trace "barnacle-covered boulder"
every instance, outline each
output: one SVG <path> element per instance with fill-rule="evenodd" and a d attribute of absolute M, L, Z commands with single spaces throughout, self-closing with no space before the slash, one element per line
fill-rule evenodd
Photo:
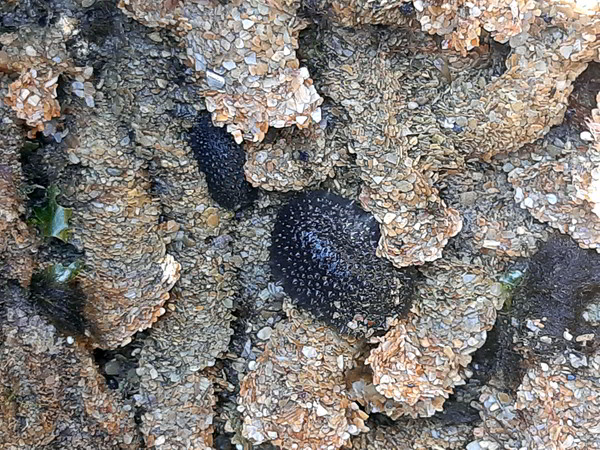
<path fill-rule="evenodd" d="M 297 5 L 284 2 L 252 2 L 241 0 L 225 3 L 211 1 L 198 3 L 133 0 L 121 0 L 119 6 L 124 12 L 149 27 L 166 27 L 172 30 L 175 37 L 181 40 L 186 48 L 185 62 L 196 71 L 206 97 L 206 104 L 215 124 L 222 126 L 227 123 L 227 129 L 239 144 L 243 139 L 255 142 L 263 140 L 269 127 L 281 128 L 288 126 L 306 127 L 312 122 L 319 122 L 321 114 L 319 106 L 322 102 L 312 83 L 307 69 L 300 66 L 295 54 L 298 47 L 298 33 L 305 25 L 296 18 Z"/>
<path fill-rule="evenodd" d="M 151 182 L 144 168 L 145 162 L 137 158 L 129 151 L 118 126 L 119 120 L 111 111 L 108 102 L 97 102 L 95 109 L 79 105 L 73 132 L 78 140 L 70 140 L 66 151 L 70 161 L 77 164 L 77 176 L 59 180 L 65 199 L 73 209 L 71 243 L 85 252 L 85 268 L 80 275 L 80 283 L 88 299 L 83 312 L 95 330 L 94 335 L 99 346 L 109 347 L 127 344 L 135 332 L 150 327 L 164 311 L 163 305 L 169 297 L 168 292 L 179 278 L 180 264 L 166 252 L 165 245 L 158 232 L 159 204 L 149 193 Z"/>
<path fill-rule="evenodd" d="M 495 256 L 503 261 L 517 257 L 530 257 L 537 251 L 539 243 L 548 239 L 550 231 L 545 225 L 534 221 L 528 213 L 517 206 L 513 199 L 513 190 L 506 173 L 499 164 L 491 167 L 474 164 L 468 172 L 462 172 L 447 179 L 448 191 L 452 192 L 452 206 L 458 209 L 464 217 L 469 218 L 461 232 L 460 246 L 474 252 Z M 541 145 L 527 148 L 535 158 L 544 158 L 546 153 L 543 145 L 548 143 L 549 139 Z M 516 163 L 521 161 L 515 157 L 505 162 L 507 169 L 512 168 L 512 162 Z M 503 271 L 503 267 L 496 267 L 499 272 Z"/>
<path fill-rule="evenodd" d="M 223 207 L 234 210 L 250 205 L 257 198 L 257 193 L 246 180 L 244 172 L 245 155 L 243 150 L 223 128 L 213 126 L 209 114 L 203 114 L 197 120 L 190 133 L 190 143 L 199 166 L 200 170 L 204 173 L 211 197 Z"/>
<path fill-rule="evenodd" d="M 67 124 L 70 139 L 56 150 L 71 163 L 61 171 L 55 181 L 61 190 L 65 204 L 73 209 L 71 243 L 84 252 L 86 269 L 78 277 L 87 300 L 84 306 L 84 315 L 94 332 L 96 344 L 107 348 L 127 343 L 137 331 L 149 327 L 164 310 L 162 306 L 168 297 L 168 292 L 178 278 L 179 265 L 165 250 L 165 246 L 157 232 L 159 210 L 157 202 L 149 196 L 150 180 L 144 172 L 144 162 L 128 151 L 113 104 L 114 97 L 106 96 L 96 103 L 90 93 L 93 87 L 88 81 L 93 74 L 92 67 L 76 69 L 66 50 L 65 43 L 75 25 L 66 19 L 48 27 L 28 26 L 3 36 L 1 63 L 8 72 L 21 72 L 21 77 L 9 89 L 8 104 L 14 99 L 17 111 L 31 112 L 35 126 L 39 127 L 55 114 L 47 111 L 46 101 L 55 95 L 57 78 L 62 72 L 74 78 L 73 94 L 83 98 L 80 104 L 74 103 L 71 108 L 71 121 Z M 25 109 L 21 110 L 19 100 Z"/>
<path fill-rule="evenodd" d="M 196 118 L 194 104 L 199 101 L 192 87 L 175 87 L 181 76 L 178 66 L 164 56 L 165 43 L 148 38 L 146 28 L 134 21 L 125 23 L 129 49 L 102 72 L 105 83 L 102 94 L 109 95 L 116 90 L 129 100 L 118 99 L 120 120 L 127 125 L 120 128 L 119 143 L 122 152 L 134 157 L 129 162 L 137 165 L 136 173 L 149 180 L 147 194 L 154 207 L 156 223 L 146 229 L 157 234 L 165 249 L 181 266 L 177 283 L 169 293 L 169 301 L 164 304 L 166 314 L 151 327 L 141 345 L 137 374 L 139 378 L 139 391 L 134 397 L 139 408 L 143 410 L 139 427 L 147 446 L 154 446 L 166 449 L 197 448 L 212 448 L 212 442 L 215 396 L 212 377 L 204 369 L 213 365 L 227 349 L 232 332 L 230 325 L 233 319 L 233 300 L 238 289 L 231 247 L 232 220 L 235 214 L 221 206 L 211 197 L 205 174 L 200 170 L 188 138 Z M 102 51 L 111 62 L 109 47 Z M 229 172 L 215 173 L 226 178 Z M 219 184 L 226 185 L 227 180 L 218 179 Z M 148 62 L 139 67 L 140 59 Z M 182 119 L 181 110 L 189 120 Z"/>
<path fill-rule="evenodd" d="M 468 448 L 497 450 L 505 449 L 515 450 L 525 448 L 534 450 L 557 449 L 599 449 L 598 436 L 600 429 L 600 384 L 597 380 L 600 375 L 600 355 L 595 352 L 584 359 L 576 357 L 572 361 L 562 355 L 556 359 L 535 363 L 526 373 L 516 393 L 507 394 L 504 390 L 489 386 L 484 387 L 480 399 L 483 424 L 474 430 L 475 440 L 470 443 Z"/>
<path fill-rule="evenodd" d="M 380 394 L 397 402 L 394 408 L 385 412 L 395 418 L 404 415 L 428 417 L 441 410 L 445 401 L 453 391 L 454 386 L 463 384 L 471 374 L 467 367 L 471 361 L 473 353 L 485 343 L 487 333 L 495 323 L 497 310 L 503 306 L 502 286 L 493 279 L 494 271 L 485 260 L 466 263 L 453 258 L 436 262 L 423 268 L 425 281 L 417 285 L 417 290 L 413 307 L 407 318 L 397 320 L 386 336 L 371 339 L 379 346 L 372 350 L 367 360 L 373 372 L 373 383 Z"/>
<path fill-rule="evenodd" d="M 489 162 L 497 154 L 515 151 L 548 133 L 551 127 L 562 122 L 574 81 L 586 68 L 588 63 L 597 59 L 600 43 L 595 37 L 600 30 L 600 6 L 595 2 L 585 5 L 575 5 L 570 1 L 560 0 L 528 4 L 538 10 L 526 30 L 510 38 L 508 43 L 512 51 L 506 62 L 506 71 L 470 98 L 449 98 L 444 119 L 465 127 L 465 133 L 459 138 L 462 149 Z"/>
<path fill-rule="evenodd" d="M 243 435 L 256 444 L 268 441 L 280 447 L 316 450 L 335 449 L 349 445 L 352 436 L 369 430 L 364 424 L 367 414 L 360 410 L 357 404 L 349 400 L 343 372 L 357 366 L 356 358 L 363 351 L 364 344 L 354 338 L 343 337 L 334 330 L 315 321 L 308 315 L 291 308 L 288 312 L 289 319 L 281 322 L 276 326 L 264 351 L 257 360 L 255 369 L 247 375 L 241 383 L 239 401 L 243 416 Z"/>
<path fill-rule="evenodd" d="M 474 426 L 467 424 L 447 424 L 437 420 L 414 420 L 399 421 L 391 426 L 381 426 L 353 439 L 353 448 L 364 450 L 388 450 L 392 449 L 413 450 L 463 450 L 470 439 Z"/>
<path fill-rule="evenodd" d="M 455 124 L 465 130 L 454 144 L 459 148 L 488 161 L 496 154 L 516 150 L 548 133 L 551 127 L 562 122 L 574 81 L 585 69 L 589 61 L 598 60 L 599 41 L 596 37 L 600 28 L 599 7 L 597 2 L 574 2 L 570 0 L 552 0 L 540 2 L 513 1 L 433 2 L 417 0 L 413 2 L 422 31 L 446 36 L 447 40 L 441 47 L 452 47 L 467 55 L 466 51 L 479 45 L 482 29 L 488 31 L 496 41 L 508 44 L 513 51 L 506 61 L 504 73 L 489 82 L 467 90 L 457 89 L 439 105 L 437 119 L 451 127 Z M 342 24 L 374 23 L 393 25 L 407 25 L 404 9 L 410 2 L 352 2 L 332 2 L 315 9 L 325 9 L 333 18 L 343 16 Z M 482 53 L 489 53 L 495 47 L 486 45 Z M 415 102 L 422 106 L 418 95 L 414 95 Z M 382 83 L 383 87 L 390 85 L 387 81 Z M 352 96 L 345 95 L 346 102 Z"/>
<path fill-rule="evenodd" d="M 137 395 L 138 405 L 144 409 L 140 429 L 144 436 L 146 445 L 150 447 L 155 446 L 167 449 L 193 448 L 201 450 L 213 450 L 213 422 L 215 415 L 214 408 L 217 399 L 214 393 L 213 382 L 201 372 L 189 372 L 169 376 L 168 372 L 158 372 L 151 364 L 145 363 L 137 371 L 142 383 L 141 393 Z"/>
<path fill-rule="evenodd" d="M 192 152 L 185 144 L 174 137 L 174 129 L 164 129 L 153 150 L 160 163 L 151 170 L 160 194 L 160 198 L 165 207 L 167 221 L 160 230 L 165 236 L 169 250 L 182 264 L 181 278 L 172 291 L 173 303 L 169 305 L 168 312 L 152 329 L 141 351 L 139 375 L 140 379 L 140 395 L 135 398 L 145 411 L 141 428 L 148 445 L 160 444 L 165 448 L 212 448 L 212 428 L 213 407 L 216 402 L 210 378 L 203 374 L 202 369 L 215 364 L 216 359 L 226 351 L 231 334 L 233 297 L 238 289 L 232 259 L 230 232 L 232 213 L 218 206 L 210 196 L 205 180 L 194 161 Z"/>
<path fill-rule="evenodd" d="M 273 232 L 271 251 L 271 266 L 274 277 L 283 284 L 285 292 L 292 297 L 299 307 L 309 312 L 316 318 L 333 325 L 343 333 L 371 333 L 376 330 L 386 330 L 388 321 L 406 312 L 410 307 L 415 273 L 409 269 L 397 270 L 388 261 L 375 257 L 375 251 L 380 234 L 378 225 L 373 216 L 351 201 L 324 191 L 316 191 L 301 194 L 280 209 Z"/>
<path fill-rule="evenodd" d="M 36 312 L 23 291 L 16 288 L 3 286 L 0 290 L 0 381 L 0 447 L 4 449 L 38 448 L 48 446 L 58 448 L 103 450 L 108 448 L 133 449 L 139 448 L 138 434 L 131 405 L 126 405 L 116 392 L 110 391 L 85 347 L 58 334 L 54 326 Z"/>
<path fill-rule="evenodd" d="M 440 258 L 448 239 L 458 233 L 463 225 L 457 210 L 447 207 L 435 185 L 439 177 L 438 168 L 459 168 L 464 160 L 451 141 L 445 137 L 428 103 L 440 95 L 438 88 L 443 82 L 443 76 L 435 66 L 434 42 L 425 36 L 419 36 L 419 65 L 411 64 L 416 39 L 408 33 L 383 31 L 383 37 L 364 31 L 327 29 L 320 38 L 323 42 L 335 42 L 330 46 L 325 46 L 313 55 L 324 68 L 321 90 L 345 108 L 352 122 L 343 130 L 349 143 L 349 151 L 355 154 L 363 185 L 360 201 L 364 208 L 372 213 L 380 224 L 381 234 L 377 255 L 389 259 L 397 267 L 417 265 Z M 424 86 L 419 77 L 427 77 L 430 81 Z"/>

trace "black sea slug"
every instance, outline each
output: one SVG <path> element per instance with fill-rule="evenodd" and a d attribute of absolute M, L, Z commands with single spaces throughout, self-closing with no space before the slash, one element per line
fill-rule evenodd
<path fill-rule="evenodd" d="M 357 334 L 385 329 L 387 318 L 400 315 L 408 310 L 413 291 L 413 281 L 417 273 L 412 269 L 397 270 L 389 261 L 377 257 L 375 253 L 380 236 L 379 225 L 372 215 L 364 211 L 352 201 L 324 191 L 315 191 L 298 195 L 279 211 L 273 233 L 270 259 L 273 276 L 281 282 L 285 291 L 293 300 L 297 306 L 310 312 L 316 317 L 334 326 L 344 333 Z"/>
<path fill-rule="evenodd" d="M 247 181 L 244 174 L 245 154 L 242 148 L 236 144 L 232 136 L 223 128 L 213 126 L 209 114 L 202 114 L 196 122 L 190 133 L 190 145 L 198 162 L 199 168 L 205 175 L 211 197 L 221 206 L 231 210 L 237 210 L 251 204 L 257 198 L 257 192 Z"/>

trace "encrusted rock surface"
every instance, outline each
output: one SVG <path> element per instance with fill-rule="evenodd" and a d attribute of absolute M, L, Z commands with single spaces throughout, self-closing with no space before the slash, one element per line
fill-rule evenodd
<path fill-rule="evenodd" d="M 295 54 L 298 47 L 298 33 L 305 25 L 295 17 L 296 6 L 282 2 L 272 2 L 237 0 L 225 4 L 215 1 L 187 3 L 137 0 L 123 0 L 118 4 L 124 12 L 150 27 L 168 27 L 186 46 L 185 62 L 195 70 L 202 84 L 208 110 L 212 113 L 213 122 L 221 126 L 225 124 L 239 144 L 243 139 L 255 142 L 262 141 L 269 127 L 280 128 L 290 126 L 306 127 L 312 122 L 320 122 L 322 99 L 316 91 L 305 67 L 300 66 Z"/>
<path fill-rule="evenodd" d="M 325 130 L 317 124 L 304 129 L 289 128 L 282 130 L 273 142 L 245 143 L 246 158 L 245 171 L 247 179 L 255 186 L 270 191 L 294 191 L 314 187 L 335 175 L 335 167 L 346 164 L 347 154 L 346 149 L 340 146 L 332 135 L 341 132 L 332 126 Z"/>
<path fill-rule="evenodd" d="M 26 214 L 25 199 L 21 191 L 22 183 L 22 171 L 19 159 L 21 149 L 24 143 L 24 135 L 18 128 L 15 122 L 15 115 L 10 112 L 5 104 L 0 100 L 0 114 L 3 118 L 0 124 L 0 133 L 3 137 L 0 147 L 0 152 L 2 156 L 0 160 L 0 207 L 0 279 L 16 279 L 24 287 L 29 285 L 34 266 L 34 257 L 36 249 L 34 234 L 23 220 Z M 6 77 L 0 76 L 0 97 L 5 93 L 8 81 Z"/>
<path fill-rule="evenodd" d="M 510 45 L 513 51 L 506 62 L 506 71 L 497 79 L 485 87 L 480 98 L 465 102 L 450 102 L 447 106 L 461 113 L 447 114 L 452 120 L 467 122 L 467 133 L 460 141 L 463 149 L 487 161 L 496 154 L 517 150 L 524 145 L 532 142 L 546 134 L 551 127 L 562 122 L 574 81 L 585 69 L 588 62 L 597 57 L 599 42 L 586 40 L 587 33 L 596 34 L 600 28 L 600 20 L 591 16 L 581 16 L 581 22 L 567 20 L 564 14 L 556 16 L 557 28 L 553 34 L 542 19 L 538 19 L 535 31 L 510 40 Z"/>
<path fill-rule="evenodd" d="M 211 380 L 201 372 L 205 367 L 214 365 L 215 361 L 227 348 L 231 334 L 230 323 L 233 319 L 232 310 L 232 298 L 237 288 L 231 260 L 231 238 L 227 233 L 230 227 L 231 214 L 217 205 L 210 197 L 205 181 L 185 143 L 175 139 L 168 133 L 158 141 L 155 151 L 159 164 L 153 168 L 153 175 L 160 186 L 160 196 L 167 221 L 162 224 L 170 252 L 182 263 L 181 278 L 172 291 L 173 303 L 169 304 L 167 314 L 152 329 L 142 349 L 138 373 L 140 377 L 140 396 L 135 398 L 145 411 L 141 428 L 148 446 L 157 441 L 163 443 L 162 448 L 212 448 L 212 427 L 213 407 L 216 402 Z"/>
<path fill-rule="evenodd" d="M 379 427 L 365 434 L 353 439 L 353 448 L 364 450 L 388 450 L 392 449 L 405 450 L 462 450 L 469 441 L 473 427 L 467 424 L 455 425 L 423 420 L 411 420 L 409 421 L 401 421 L 391 426 Z"/>
<path fill-rule="evenodd" d="M 345 130 L 350 152 L 356 154 L 356 163 L 361 169 L 361 178 L 364 184 L 360 198 L 363 207 L 372 213 L 381 225 L 382 234 L 377 254 L 386 257 L 399 267 L 421 264 L 439 258 L 449 238 L 460 232 L 462 221 L 457 211 L 446 206 L 434 184 L 439 178 L 437 170 L 448 160 L 448 167 L 458 167 L 461 163 L 461 157 L 452 158 L 453 147 L 446 149 L 440 145 L 445 140 L 428 105 L 428 95 L 435 96 L 442 77 L 434 64 L 434 57 L 425 56 L 418 66 L 411 64 L 410 36 L 402 33 L 395 35 L 385 32 L 378 39 L 373 33 L 344 30 L 326 30 L 319 38 L 334 45 L 324 46 L 321 53 L 315 53 L 324 69 L 321 83 L 323 92 L 345 107 L 352 121 Z M 427 88 L 414 82 L 402 81 L 417 79 L 421 76 L 432 78 Z M 433 42 L 426 40 L 420 46 L 424 53 L 433 48 Z M 422 110 L 414 111 L 420 105 L 411 99 L 421 98 Z"/>
<path fill-rule="evenodd" d="M 216 360 L 227 350 L 232 331 L 230 325 L 234 318 L 232 312 L 234 296 L 239 289 L 232 257 L 232 220 L 235 214 L 218 205 L 211 197 L 205 176 L 200 170 L 188 140 L 197 113 L 194 107 L 199 101 L 193 88 L 178 80 L 180 67 L 164 56 L 167 48 L 164 43 L 156 43 L 146 36 L 144 27 L 132 21 L 128 33 L 129 42 L 134 50 L 120 58 L 116 71 L 109 66 L 103 74 L 108 91 L 121 89 L 131 101 L 121 103 L 120 117 L 135 131 L 122 137 L 135 152 L 145 170 L 139 170 L 151 180 L 149 192 L 155 206 L 159 224 L 155 229 L 169 254 L 181 265 L 180 278 L 170 293 L 171 297 L 164 307 L 167 312 L 152 328 L 142 343 L 137 372 L 140 384 L 134 400 L 142 410 L 140 429 L 148 446 L 154 445 L 163 449 L 212 448 L 214 408 L 216 401 L 212 377 L 204 369 L 215 364 Z M 153 61 L 138 68 L 136 63 L 143 59 Z"/>
<path fill-rule="evenodd" d="M 90 357 L 91 348 L 58 334 L 25 299 L 3 294 L 0 303 L 1 354 L 0 447 L 29 448 L 39 443 L 64 448 L 213 448 L 277 444 L 280 448 L 455 449 L 498 448 L 598 448 L 598 353 L 594 349 L 600 316 L 594 265 L 564 252 L 543 261 L 579 261 L 566 270 L 556 265 L 537 296 L 505 303 L 498 330 L 507 322 L 519 330 L 497 353 L 520 354 L 523 365 L 510 366 L 515 384 L 480 376 L 481 360 L 467 366 L 496 320 L 496 313 L 523 267 L 502 274 L 521 257 L 530 258 L 555 227 L 576 238 L 583 247 L 597 248 L 597 183 L 599 115 L 575 104 L 578 127 L 590 116 L 589 133 L 562 119 L 576 78 L 599 53 L 598 5 L 568 0 L 391 1 L 203 1 L 123 0 L 118 3 L 99 0 L 13 0 L 0 4 L 0 130 L 6 135 L 0 147 L 0 189 L 8 194 L 0 200 L 0 278 L 16 280 L 26 287 L 33 271 L 80 255 L 86 265 L 79 276 L 88 300 L 84 314 L 93 322 L 95 343 L 109 348 L 128 341 L 138 329 L 152 325 L 135 344 L 126 381 L 136 385 L 110 392 L 115 383 L 104 363 L 105 383 Z M 382 229 L 378 254 L 400 267 L 420 265 L 418 298 L 408 316 L 398 318 L 386 335 L 358 341 L 292 308 L 270 271 L 269 247 L 278 209 L 298 191 L 320 188 L 362 203 Z M 206 108 L 221 131 L 244 143 L 246 178 L 259 189 L 256 202 L 234 214 L 210 198 L 210 181 L 199 168 L 189 144 L 193 124 Z M 61 205 L 73 208 L 70 245 L 47 239 L 39 247 L 26 223 L 41 188 L 59 184 Z M 444 422 L 455 404 L 480 397 L 482 422 L 473 435 L 470 420 Z M 566 293 L 580 299 L 551 323 L 548 301 Z M 242 180 L 243 152 L 237 151 L 236 180 Z M 30 289 L 29 297 L 56 293 L 41 287 Z M 135 406 L 117 397 L 132 393 Z M 391 427 L 380 412 L 399 420 Z M 308 18 L 317 20 L 301 37 Z M 531 307 L 522 318 L 518 304 Z M 538 256 L 528 267 L 543 267 Z"/>
<path fill-rule="evenodd" d="M 585 143 L 558 160 L 542 161 L 524 169 L 516 169 L 510 173 L 510 180 L 514 187 L 514 200 L 524 209 L 537 219 L 544 222 L 563 233 L 571 235 L 583 248 L 591 248 L 600 251 L 600 146 L 598 142 L 591 144 Z M 591 138 L 600 139 L 599 130 L 600 117 L 597 109 L 593 109 L 589 124 Z"/>
<path fill-rule="evenodd" d="M 316 449 L 340 448 L 349 444 L 351 436 L 367 431 L 364 421 L 368 416 L 353 402 L 348 399 L 343 371 L 356 367 L 356 358 L 361 352 L 364 344 L 352 338 L 343 337 L 333 330 L 314 321 L 311 317 L 292 308 L 287 311 L 289 319 L 279 323 L 274 330 L 264 352 L 258 357 L 255 367 L 241 382 L 239 402 L 244 419 L 243 434 L 254 443 L 269 441 L 284 448 L 295 449 Z"/>
<path fill-rule="evenodd" d="M 471 372 L 466 368 L 471 361 L 473 353 L 485 343 L 487 332 L 495 325 L 496 311 L 502 307 L 503 298 L 500 284 L 494 280 L 494 271 L 486 260 L 474 260 L 467 263 L 450 257 L 422 268 L 426 280 L 418 285 L 412 312 L 406 319 L 399 319 L 384 337 L 372 339 L 378 345 L 366 360 L 373 371 L 373 382 L 378 392 L 398 403 L 387 413 L 393 417 L 405 415 L 427 417 L 442 409 L 443 405 L 455 386 L 463 384 Z"/>
<path fill-rule="evenodd" d="M 8 450 L 43 447 L 104 450 L 108 448 L 133 449 L 139 448 L 139 440 L 132 407 L 124 402 L 116 393 L 108 389 L 104 379 L 99 373 L 87 349 L 80 342 L 73 342 L 58 334 L 55 328 L 39 315 L 20 289 L 2 286 L 0 293 L 0 397 L 0 448 Z"/>
<path fill-rule="evenodd" d="M 137 331 L 149 327 L 164 310 L 162 306 L 168 297 L 168 292 L 179 277 L 179 264 L 165 252 L 165 246 L 157 231 L 159 212 L 157 202 L 149 195 L 150 180 L 144 170 L 144 163 L 129 151 L 113 103 L 125 103 L 125 99 L 106 89 L 95 101 L 83 82 L 92 76 L 94 70 L 90 67 L 72 75 L 81 86 L 83 101 L 71 105 L 70 139 L 57 150 L 65 154 L 72 165 L 56 181 L 73 210 L 71 243 L 85 252 L 86 269 L 80 276 L 81 285 L 88 298 L 84 313 L 89 322 L 98 345 L 108 347 L 126 344 Z M 33 61 L 50 66 L 65 64 L 64 44 L 58 45 L 65 37 L 58 24 L 48 30 L 37 28 L 21 30 L 3 49 L 10 60 L 14 58 L 27 68 Z M 73 82 L 72 91 L 78 97 L 79 85 Z M 17 67 L 18 63 L 11 63 L 10 69 Z M 26 46 L 23 42 L 25 37 L 29 39 Z"/>
<path fill-rule="evenodd" d="M 145 162 L 130 153 L 119 129 L 119 120 L 110 110 L 109 102 L 97 101 L 94 111 L 82 105 L 79 110 L 73 132 L 78 138 L 66 143 L 69 160 L 77 165 L 79 172 L 77 177 L 63 180 L 65 197 L 73 208 L 71 243 L 85 251 L 86 269 L 80 275 L 81 284 L 88 298 L 84 312 L 91 325 L 99 345 L 109 347 L 126 344 L 136 332 L 149 327 L 165 312 L 163 305 L 169 297 L 168 292 L 179 278 L 180 264 L 166 252 L 165 244 L 158 232 L 159 205 L 157 200 L 149 195 L 151 183 L 144 166 Z"/>
<path fill-rule="evenodd" d="M 474 430 L 476 440 L 467 448 L 496 450 L 526 448 L 534 450 L 551 449 L 600 449 L 598 438 L 600 431 L 600 384 L 598 380 L 600 373 L 600 355 L 596 352 L 582 359 L 574 355 L 574 361 L 562 356 L 536 364 L 526 372 L 515 396 L 490 386 L 484 388 L 481 397 L 483 424 Z"/>

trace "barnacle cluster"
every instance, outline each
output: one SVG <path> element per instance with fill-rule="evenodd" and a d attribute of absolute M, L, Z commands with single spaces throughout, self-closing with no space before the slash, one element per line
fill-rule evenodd
<path fill-rule="evenodd" d="M 409 270 L 397 270 L 388 262 L 375 256 L 375 249 L 380 236 L 378 224 L 373 217 L 351 201 L 327 192 L 316 191 L 299 195 L 280 210 L 273 233 L 271 252 L 271 266 L 275 278 L 283 283 L 284 290 L 293 298 L 300 307 L 309 311 L 317 318 L 324 320 L 344 332 L 375 330 L 385 330 L 387 321 L 407 311 L 410 306 L 414 274 Z"/>
<path fill-rule="evenodd" d="M 54 326 L 44 317 L 37 313 L 37 309 L 26 297 L 25 292 L 17 288 L 3 286 L 0 290 L 0 358 L 0 441 L 2 448 L 15 449 L 55 446 L 59 448 L 80 449 L 98 449 L 111 448 L 138 449 L 137 432 L 133 411 L 116 392 L 109 390 L 103 377 L 85 347 L 61 337 Z"/>

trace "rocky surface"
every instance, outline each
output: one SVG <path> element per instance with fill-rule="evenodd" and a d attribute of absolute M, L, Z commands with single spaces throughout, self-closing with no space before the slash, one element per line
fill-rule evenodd
<path fill-rule="evenodd" d="M 0 370 L 0 417 L 2 421 L 0 440 L 3 449 L 41 448 L 45 446 L 79 449 L 102 449 L 111 448 L 134 449 L 139 448 L 139 433 L 134 420 L 134 411 L 131 404 L 126 403 L 117 393 L 109 389 L 84 344 L 63 336 L 43 317 L 37 314 L 35 309 L 26 297 L 26 293 L 18 288 L 2 286 L 0 306 L 0 359 L 2 363 Z"/>
<path fill-rule="evenodd" d="M 186 448 L 411 449 L 596 448 L 598 439 L 596 326 L 600 323 L 597 275 L 599 124 L 597 95 L 599 12 L 594 2 L 481 0 L 474 2 L 255 1 L 11 0 L 0 5 L 0 188 L 4 194 L 0 200 L 0 448 Z M 313 298 L 298 309 L 297 292 L 281 281 L 270 260 L 272 247 L 297 267 L 302 251 L 277 229 L 278 214 L 309 190 L 323 190 L 361 206 L 377 237 L 354 243 L 375 262 L 334 290 L 334 298 L 369 296 L 358 308 L 367 317 L 377 309 L 379 326 L 353 337 L 316 318 Z M 410 310 L 398 315 L 380 306 L 395 303 L 387 274 L 415 270 L 415 293 Z M 328 223 L 329 209 L 312 222 L 321 238 L 351 231 L 352 217 L 343 214 Z M 325 254 L 356 254 L 351 239 L 339 250 L 328 241 Z M 41 282 L 40 274 L 61 268 L 58 284 Z M 317 292 L 332 281 L 307 271 Z M 377 289 L 350 289 L 357 281 L 365 284 L 384 276 Z M 218 148 L 204 161 L 197 151 Z"/>

